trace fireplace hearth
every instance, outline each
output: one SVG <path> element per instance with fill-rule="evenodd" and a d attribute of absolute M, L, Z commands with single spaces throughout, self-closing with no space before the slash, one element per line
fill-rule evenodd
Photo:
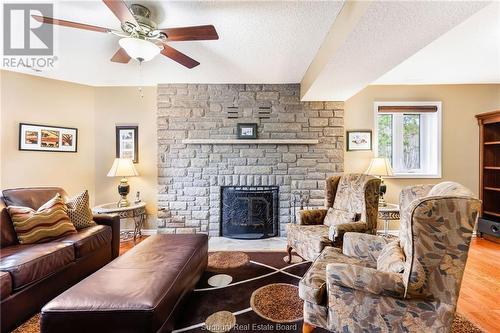
<path fill-rule="evenodd" d="M 221 236 L 240 239 L 260 239 L 278 236 L 279 226 L 279 188 L 276 186 L 221 186 Z"/>

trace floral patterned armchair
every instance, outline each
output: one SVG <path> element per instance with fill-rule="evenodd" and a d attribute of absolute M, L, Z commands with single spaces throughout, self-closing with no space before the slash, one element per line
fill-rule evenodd
<path fill-rule="evenodd" d="M 304 332 L 310 332 L 315 326 L 338 332 L 449 332 L 453 319 L 473 229 L 480 207 L 480 201 L 474 198 L 471 192 L 458 183 L 446 182 L 433 186 L 428 185 L 405 188 L 400 195 L 401 221 L 399 240 L 365 234 L 345 233 L 342 250 L 327 246 L 299 283 L 299 294 L 304 301 Z M 393 249 L 388 256 L 385 249 Z"/>
<path fill-rule="evenodd" d="M 326 246 L 341 246 L 342 238 L 345 232 L 352 231 L 375 234 L 377 225 L 378 205 L 380 179 L 364 174 L 348 174 L 340 176 L 334 176 L 327 179 L 325 189 L 325 208 L 319 209 L 302 210 L 297 213 L 298 224 L 287 224 L 287 250 L 291 260 L 291 252 L 293 248 L 303 259 L 314 261 Z"/>

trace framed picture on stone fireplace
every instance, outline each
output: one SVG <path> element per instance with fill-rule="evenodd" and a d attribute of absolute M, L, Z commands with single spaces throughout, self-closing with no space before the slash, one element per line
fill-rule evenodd
<path fill-rule="evenodd" d="M 138 163 L 138 126 L 116 126 L 116 158 L 123 158 L 132 159 L 134 163 Z"/>
<path fill-rule="evenodd" d="M 256 139 L 257 137 L 257 123 L 238 123 L 237 126 L 237 138 L 240 139 Z"/>

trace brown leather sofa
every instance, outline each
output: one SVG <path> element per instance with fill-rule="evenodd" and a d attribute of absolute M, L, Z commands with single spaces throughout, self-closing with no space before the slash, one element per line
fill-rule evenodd
<path fill-rule="evenodd" d="M 118 256 L 119 250 L 119 244 L 120 222 L 118 216 L 106 215 L 93 216 L 97 226 L 81 229 L 78 233 L 49 242 L 40 244 L 19 245 L 9 214 L 5 208 L 10 205 L 25 206 L 37 209 L 43 204 L 59 193 L 64 199 L 68 195 L 62 188 L 52 187 L 30 188 L 8 189 L 0 192 L 0 292 L 1 332 L 8 332 L 29 318 L 40 310 L 43 305 L 73 285 L 100 268 Z"/>

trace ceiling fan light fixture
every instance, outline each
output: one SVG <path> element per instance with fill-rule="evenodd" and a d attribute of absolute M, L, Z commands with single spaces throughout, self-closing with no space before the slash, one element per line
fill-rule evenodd
<path fill-rule="evenodd" d="M 130 37 L 126 37 L 119 40 L 120 45 L 127 53 L 130 57 L 139 61 L 149 61 L 155 57 L 161 52 L 161 48 L 152 42 L 142 39 Z"/>

